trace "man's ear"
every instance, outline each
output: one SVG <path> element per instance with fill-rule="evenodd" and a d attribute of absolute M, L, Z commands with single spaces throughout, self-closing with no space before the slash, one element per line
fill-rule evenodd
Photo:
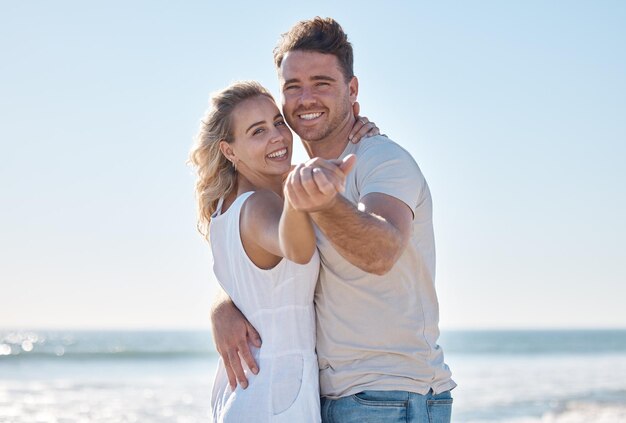
<path fill-rule="evenodd" d="M 357 101 L 358 93 L 358 80 L 356 76 L 353 76 L 350 81 L 349 84 L 349 92 L 350 100 L 351 104 L 353 104 Z"/>
<path fill-rule="evenodd" d="M 236 157 L 233 150 L 231 145 L 225 141 L 223 139 L 219 144 L 220 150 L 223 155 L 230 161 L 233 163 L 236 163 Z"/>

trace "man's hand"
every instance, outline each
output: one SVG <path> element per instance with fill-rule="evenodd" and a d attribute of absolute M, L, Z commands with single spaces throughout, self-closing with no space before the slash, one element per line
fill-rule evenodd
<path fill-rule="evenodd" d="M 356 156 L 350 155 L 342 160 L 326 160 L 319 158 L 314 158 L 303 164 L 299 165 L 290 173 L 285 182 L 284 189 L 285 194 L 291 204 L 296 210 L 310 212 L 322 210 L 332 206 L 338 194 L 344 192 L 345 178 L 355 164 Z"/>
<path fill-rule="evenodd" d="M 262 342 L 258 333 L 229 298 L 223 298 L 214 305 L 211 315 L 213 337 L 218 352 L 223 360 L 230 386 L 234 390 L 238 383 L 244 390 L 249 385 L 241 364 L 241 358 L 255 375 L 259 372 L 258 367 L 250 351 L 249 343 L 259 348 Z"/>

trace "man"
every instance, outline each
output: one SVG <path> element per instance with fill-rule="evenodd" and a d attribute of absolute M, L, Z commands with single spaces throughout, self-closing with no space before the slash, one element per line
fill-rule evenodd
<path fill-rule="evenodd" d="M 290 127 L 300 136 L 309 155 L 313 157 L 296 177 L 287 181 L 286 192 L 295 208 L 309 212 L 316 226 L 322 265 L 315 296 L 317 319 L 317 351 L 319 362 L 323 420 L 330 422 L 394 421 L 427 422 L 449 422 L 452 402 L 450 392 L 455 386 L 438 344 L 438 305 L 434 283 L 435 259 L 431 196 L 425 180 L 413 158 L 401 147 L 385 137 L 372 137 L 358 144 L 349 143 L 349 135 L 355 119 L 352 109 L 358 94 L 358 79 L 354 76 L 352 47 L 339 24 L 331 19 L 314 18 L 297 24 L 283 36 L 274 52 L 283 99 L 283 113 Z M 228 364 L 231 381 L 236 378 L 246 387 L 245 376 L 238 359 L 240 355 L 253 372 L 257 371 L 247 343 L 259 344 L 258 335 L 227 300 L 221 300 L 213 308 L 214 334 L 218 350 Z M 339 161 L 351 154 L 357 155 L 356 164 L 346 178 L 344 194 L 324 193 L 317 188 L 314 175 L 317 167 L 332 172 L 341 172 Z"/>

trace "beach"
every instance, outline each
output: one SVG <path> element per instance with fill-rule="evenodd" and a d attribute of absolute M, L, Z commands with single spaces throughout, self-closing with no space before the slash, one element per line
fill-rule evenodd
<path fill-rule="evenodd" d="M 0 332 L 0 422 L 22 423 L 29 422 L 169 422 L 184 423 L 209 421 L 211 386 L 218 359 L 208 331 L 24 331 L 8 330 Z M 444 331 L 440 340 L 458 386 L 453 392 L 454 401 L 453 422 L 571 423 L 584 422 L 612 423 L 626 421 L 626 331 Z"/>

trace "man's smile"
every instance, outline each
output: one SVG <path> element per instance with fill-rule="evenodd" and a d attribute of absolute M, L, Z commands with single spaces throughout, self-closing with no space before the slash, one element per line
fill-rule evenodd
<path fill-rule="evenodd" d="M 299 114 L 298 117 L 303 120 L 310 121 L 319 118 L 324 113 L 320 112 L 314 112 L 316 113 L 311 113 Z"/>

